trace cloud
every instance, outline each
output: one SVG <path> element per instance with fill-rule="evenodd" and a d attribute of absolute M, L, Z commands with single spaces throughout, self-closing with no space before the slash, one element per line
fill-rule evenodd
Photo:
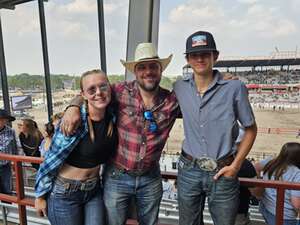
<path fill-rule="evenodd" d="M 282 10 L 277 7 L 268 7 L 261 5 L 254 5 L 249 8 L 247 12 L 246 16 L 244 20 L 247 25 L 248 23 L 247 29 L 254 31 L 257 36 L 268 38 L 274 38 L 284 36 L 289 36 L 297 31 L 296 25 L 294 21 L 288 18 L 280 12 Z"/>
<path fill-rule="evenodd" d="M 299 31 L 299 19 L 294 19 L 289 11 L 282 7 L 283 2 L 277 1 L 241 0 L 228 1 L 230 0 L 218 1 L 213 0 L 209 1 L 203 0 L 204 1 L 189 0 L 176 6 L 170 10 L 166 21 L 160 22 L 160 38 L 159 49 L 165 53 L 174 52 L 174 59 L 166 73 L 176 70 L 181 72 L 181 65 L 185 64 L 183 53 L 187 36 L 198 30 L 207 30 L 213 33 L 217 42 L 217 46 L 223 55 L 233 55 L 248 56 L 252 54 L 259 55 L 263 54 L 268 55 L 271 48 L 279 43 L 287 44 L 289 40 L 295 37 L 294 43 L 298 41 Z M 288 0 L 288 3 L 283 3 L 287 8 L 294 4 L 298 4 L 299 0 Z M 234 4 L 233 8 L 230 4 Z"/>
<path fill-rule="evenodd" d="M 260 0 L 237 0 L 238 3 L 247 4 L 251 4 L 251 5 L 256 3 Z"/>
<path fill-rule="evenodd" d="M 62 13 L 79 14 L 86 14 L 94 12 L 97 7 L 97 2 L 92 0 L 75 0 L 65 5 L 61 5 L 57 4 L 58 6 L 58 11 L 59 9 Z"/>

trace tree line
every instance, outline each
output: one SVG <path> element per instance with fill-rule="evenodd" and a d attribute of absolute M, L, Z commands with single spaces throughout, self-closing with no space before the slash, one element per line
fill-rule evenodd
<path fill-rule="evenodd" d="M 33 75 L 26 73 L 21 73 L 23 74 L 11 75 L 7 76 L 8 84 L 10 90 L 45 90 L 45 81 L 44 76 L 40 75 Z M 67 74 L 54 74 L 50 76 L 51 84 L 51 89 L 54 91 L 62 90 L 66 88 L 71 89 L 78 90 L 80 87 L 79 82 L 80 84 L 80 77 L 76 76 L 72 76 Z M 163 87 L 170 90 L 172 89 L 172 84 L 176 79 L 178 77 L 172 77 L 162 76 L 161 85 Z M 119 82 L 126 80 L 124 75 L 109 75 L 108 77 L 111 84 Z M 2 85 L 0 81 L 0 86 L 2 90 Z"/>

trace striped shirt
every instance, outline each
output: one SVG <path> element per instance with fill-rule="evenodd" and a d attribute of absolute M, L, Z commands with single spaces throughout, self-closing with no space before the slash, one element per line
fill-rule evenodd
<path fill-rule="evenodd" d="M 15 131 L 11 128 L 7 126 L 5 126 L 0 132 L 0 151 L 1 153 L 10 154 L 16 154 L 18 153 L 18 149 L 17 147 Z M 0 166 L 5 165 L 10 162 L 6 160 L 0 160 Z"/>
<path fill-rule="evenodd" d="M 143 114 L 146 109 L 139 91 L 138 84 L 135 80 L 130 82 L 123 82 L 112 86 L 119 108 L 118 120 L 117 124 L 119 139 L 118 150 L 112 162 L 117 166 L 132 171 L 146 171 L 152 168 L 158 164 L 160 156 L 170 132 L 171 129 L 180 111 L 176 98 L 174 93 L 160 87 L 159 91 L 154 100 L 154 106 L 151 110 L 158 128 L 156 132 L 149 131 L 149 121 L 145 120 Z"/>

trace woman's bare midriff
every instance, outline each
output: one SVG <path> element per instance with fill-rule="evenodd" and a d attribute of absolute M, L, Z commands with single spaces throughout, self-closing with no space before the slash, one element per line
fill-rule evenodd
<path fill-rule="evenodd" d="M 93 168 L 80 168 L 72 166 L 66 163 L 60 168 L 59 172 L 59 176 L 63 177 L 64 178 L 70 179 L 83 181 L 89 179 L 99 176 L 100 165 Z"/>

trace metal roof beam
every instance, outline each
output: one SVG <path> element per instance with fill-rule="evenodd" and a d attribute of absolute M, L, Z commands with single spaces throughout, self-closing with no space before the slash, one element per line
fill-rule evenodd
<path fill-rule="evenodd" d="M 32 1 L 35 1 L 33 0 L 0 0 L 0 9 L 4 8 L 6 9 L 10 9 L 14 10 L 16 5 L 22 4 L 25 3 Z M 47 1 L 49 0 L 45 0 L 43 1 Z"/>

